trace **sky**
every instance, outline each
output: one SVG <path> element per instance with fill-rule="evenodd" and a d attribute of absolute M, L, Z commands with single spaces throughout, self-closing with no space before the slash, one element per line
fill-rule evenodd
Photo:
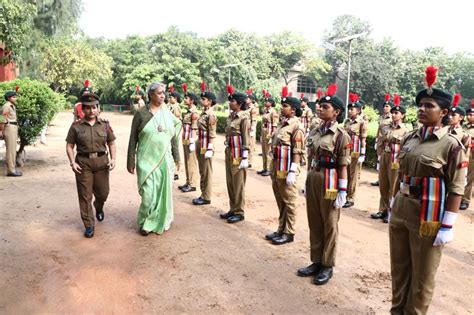
<path fill-rule="evenodd" d="M 322 46 L 321 37 L 324 31 L 331 28 L 334 20 L 338 15 L 349 14 L 354 15 L 369 23 L 372 28 L 371 38 L 378 42 L 386 38 L 391 38 L 397 46 L 403 49 L 422 50 L 429 46 L 443 47 L 448 53 L 465 52 L 474 53 L 474 40 L 472 36 L 474 29 L 474 20 L 473 16 L 474 3 L 469 0 L 430 0 L 394 0 L 390 1 L 376 0 L 341 0 L 337 1 L 297 0 L 241 0 L 237 1 L 199 0 L 135 0 L 131 1 L 117 0 L 83 0 L 84 9 L 80 21 L 80 26 L 86 35 L 93 37 L 124 38 L 128 35 L 139 35 L 144 36 L 164 32 L 171 26 L 177 26 L 180 31 L 191 31 L 202 37 L 212 37 L 222 33 L 231 28 L 261 36 L 288 30 L 300 33 L 317 46 Z"/>

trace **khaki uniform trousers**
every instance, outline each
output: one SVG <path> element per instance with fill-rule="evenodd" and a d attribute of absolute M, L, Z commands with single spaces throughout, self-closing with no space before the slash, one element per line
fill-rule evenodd
<path fill-rule="evenodd" d="M 354 202 L 359 179 L 360 175 L 361 167 L 360 163 L 358 163 L 358 158 L 354 157 L 351 157 L 351 164 L 349 165 L 348 172 L 348 186 L 347 197 L 347 201 Z"/>
<path fill-rule="evenodd" d="M 271 144 L 268 143 L 270 139 L 268 139 L 264 136 L 267 132 L 265 128 L 264 130 L 263 128 L 261 138 L 262 156 L 263 166 L 263 170 L 270 170 L 270 164 L 271 160 L 270 156 Z"/>
<path fill-rule="evenodd" d="M 249 153 L 248 158 L 249 162 L 249 166 L 252 165 L 253 161 L 253 157 L 255 153 L 256 137 L 255 135 L 249 137 Z"/>
<path fill-rule="evenodd" d="M 95 197 L 94 204 L 95 210 L 102 210 L 109 193 L 109 170 L 107 164 L 109 160 L 107 154 L 96 158 L 91 158 L 80 156 L 76 156 L 75 162 L 79 164 L 82 169 L 81 174 L 75 174 L 81 217 L 85 227 L 95 227 L 95 222 L 94 213 L 92 209 L 92 195 Z"/>
<path fill-rule="evenodd" d="M 308 221 L 310 233 L 311 261 L 315 263 L 320 263 L 325 266 L 330 267 L 335 266 L 335 260 L 337 247 L 338 229 L 338 223 L 340 216 L 340 209 L 333 206 L 334 200 L 328 200 L 323 198 L 325 193 L 324 184 L 324 173 L 312 170 L 308 172 L 306 183 L 306 200 Z"/>
<path fill-rule="evenodd" d="M 473 157 L 474 152 L 471 152 L 469 164 L 468 168 L 467 183 L 464 194 L 462 198 L 462 202 L 465 203 L 469 204 L 471 199 L 473 182 L 474 182 L 474 155 Z"/>
<path fill-rule="evenodd" d="M 183 145 L 184 157 L 185 164 L 186 184 L 191 185 L 189 186 L 196 187 L 197 185 L 197 173 L 196 175 L 197 163 L 196 150 L 200 150 L 196 142 L 195 149 L 196 147 L 195 151 L 192 152 L 191 153 L 189 149 L 189 145 Z"/>
<path fill-rule="evenodd" d="M 389 227 L 390 254 L 391 264 L 392 288 L 392 303 L 391 314 L 426 314 L 431 301 L 435 285 L 435 276 L 440 262 L 443 246 L 433 246 L 435 236 L 425 237 L 420 237 L 419 232 L 421 208 L 420 201 L 399 193 L 395 200 L 390 222 Z"/>
<path fill-rule="evenodd" d="M 298 193 L 297 189 L 296 184 L 288 186 L 286 183 L 286 179 L 277 179 L 272 173 L 272 186 L 275 197 L 279 210 L 279 221 L 278 232 L 293 235 L 295 234 L 296 213 Z"/>
<path fill-rule="evenodd" d="M 5 157 L 7 165 L 7 169 L 8 173 L 14 173 L 16 170 L 16 153 L 18 134 L 18 126 L 11 124 L 6 124 L 3 131 L 5 144 L 6 144 L 6 155 Z"/>
<path fill-rule="evenodd" d="M 212 177 L 213 171 L 212 162 L 212 158 L 206 159 L 204 155 L 198 152 L 198 161 L 200 177 L 200 183 L 201 197 L 206 200 L 211 200 L 212 192 Z M 197 148 L 199 148 L 199 144 L 198 142 Z M 199 150 L 201 149 L 196 149 Z"/>
<path fill-rule="evenodd" d="M 229 211 L 234 214 L 244 215 L 245 199 L 245 185 L 247 174 L 247 169 L 239 169 L 239 165 L 232 165 L 233 158 L 229 146 L 225 150 L 225 155 L 226 179 L 227 187 L 229 198 L 230 209 Z"/>
<path fill-rule="evenodd" d="M 384 152 L 380 156 L 379 181 L 379 188 L 380 194 L 379 211 L 386 212 L 390 209 L 389 200 L 393 193 L 394 187 L 396 183 L 398 175 L 398 170 L 394 169 L 393 171 L 391 168 L 391 160 L 390 153 Z"/>

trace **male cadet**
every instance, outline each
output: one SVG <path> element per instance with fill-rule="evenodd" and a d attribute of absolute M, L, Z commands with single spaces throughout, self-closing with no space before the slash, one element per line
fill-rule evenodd
<path fill-rule="evenodd" d="M 15 91 L 7 91 L 4 96 L 6 101 L 2 108 L 3 118 L 2 127 L 3 125 L 3 133 L 6 146 L 6 154 L 7 172 L 7 176 L 16 177 L 22 176 L 21 172 L 16 170 L 16 151 L 18 135 L 18 126 L 16 110 L 17 94 L 20 86 L 16 86 Z"/>
<path fill-rule="evenodd" d="M 254 153 L 255 153 L 256 138 L 257 120 L 259 112 L 259 108 L 256 102 L 256 97 L 252 89 L 248 89 L 246 95 L 247 93 L 247 107 L 248 105 L 247 113 L 250 121 L 249 130 L 249 136 L 250 134 L 249 143 L 249 147 L 250 147 L 248 160 L 249 162 L 249 168 L 253 167 L 252 166 Z"/>
<path fill-rule="evenodd" d="M 103 208 L 109 193 L 109 173 L 115 166 L 116 149 L 114 140 L 115 136 L 111 127 L 108 122 L 98 118 L 99 112 L 98 108 L 99 104 L 99 98 L 97 94 L 91 92 L 81 96 L 82 108 L 84 114 L 84 118 L 73 123 L 70 128 L 66 140 L 66 151 L 72 170 L 75 174 L 81 216 L 85 229 L 84 237 L 89 238 L 94 237 L 95 223 L 91 202 L 94 194 L 94 207 L 96 210 L 96 218 L 100 221 L 104 221 L 104 213 Z M 74 147 L 76 147 L 77 154 L 74 158 Z M 110 153 L 110 162 L 107 154 Z"/>
<path fill-rule="evenodd" d="M 465 190 L 460 206 L 459 210 L 466 210 L 469 206 L 470 201 L 472 192 L 472 187 L 474 179 L 474 98 L 471 101 L 471 107 L 466 110 L 467 120 L 467 124 L 465 124 L 463 128 L 465 132 L 469 133 L 471 138 L 471 142 L 469 146 L 469 161 L 467 179 L 467 185 L 465 186 Z"/>
<path fill-rule="evenodd" d="M 382 127 L 391 124 L 391 116 L 390 109 L 391 111 L 390 97 L 391 97 L 389 93 L 386 93 L 385 97 L 385 101 L 383 105 L 383 109 L 382 113 L 379 118 L 378 123 L 378 127 L 376 135 L 375 143 L 374 147 L 376 151 L 377 155 L 377 165 L 376 169 L 379 170 L 379 160 L 384 150 L 383 145 L 380 140 L 383 135 L 382 133 L 385 129 Z M 373 186 L 379 186 L 379 180 L 370 184 Z M 379 175 L 380 177 L 380 172 Z"/>
<path fill-rule="evenodd" d="M 311 125 L 313 114 L 312 110 L 311 109 L 308 105 L 309 101 L 307 97 L 305 97 L 304 93 L 301 93 L 300 97 L 300 101 L 302 113 L 300 120 L 303 126 L 303 129 L 305 137 L 305 142 L 309 133 Z M 306 165 L 306 154 L 302 154 L 301 157 L 300 166 L 302 166 Z"/>

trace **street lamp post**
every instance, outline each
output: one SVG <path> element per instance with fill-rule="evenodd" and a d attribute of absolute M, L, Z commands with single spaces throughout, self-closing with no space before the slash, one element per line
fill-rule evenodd
<path fill-rule="evenodd" d="M 240 64 L 236 63 L 233 63 L 235 64 L 227 64 L 223 66 L 220 67 L 223 68 L 228 68 L 228 84 L 231 84 L 231 68 L 234 67 L 238 66 Z"/>

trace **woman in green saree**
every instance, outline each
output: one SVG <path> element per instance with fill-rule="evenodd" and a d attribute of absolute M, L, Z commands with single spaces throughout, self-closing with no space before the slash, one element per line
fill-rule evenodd
<path fill-rule="evenodd" d="M 180 162 L 178 144 L 178 136 L 181 129 L 181 122 L 168 110 L 164 107 L 165 91 L 165 84 L 154 82 L 148 88 L 149 105 L 135 113 L 132 123 L 128 149 L 127 164 L 128 173 L 134 174 L 137 168 L 137 182 L 140 195 L 142 199 L 138 212 L 137 221 L 141 234 L 145 236 L 152 232 L 160 234 L 169 229 L 174 218 L 172 192 L 172 180 L 174 172 L 179 170 Z"/>

